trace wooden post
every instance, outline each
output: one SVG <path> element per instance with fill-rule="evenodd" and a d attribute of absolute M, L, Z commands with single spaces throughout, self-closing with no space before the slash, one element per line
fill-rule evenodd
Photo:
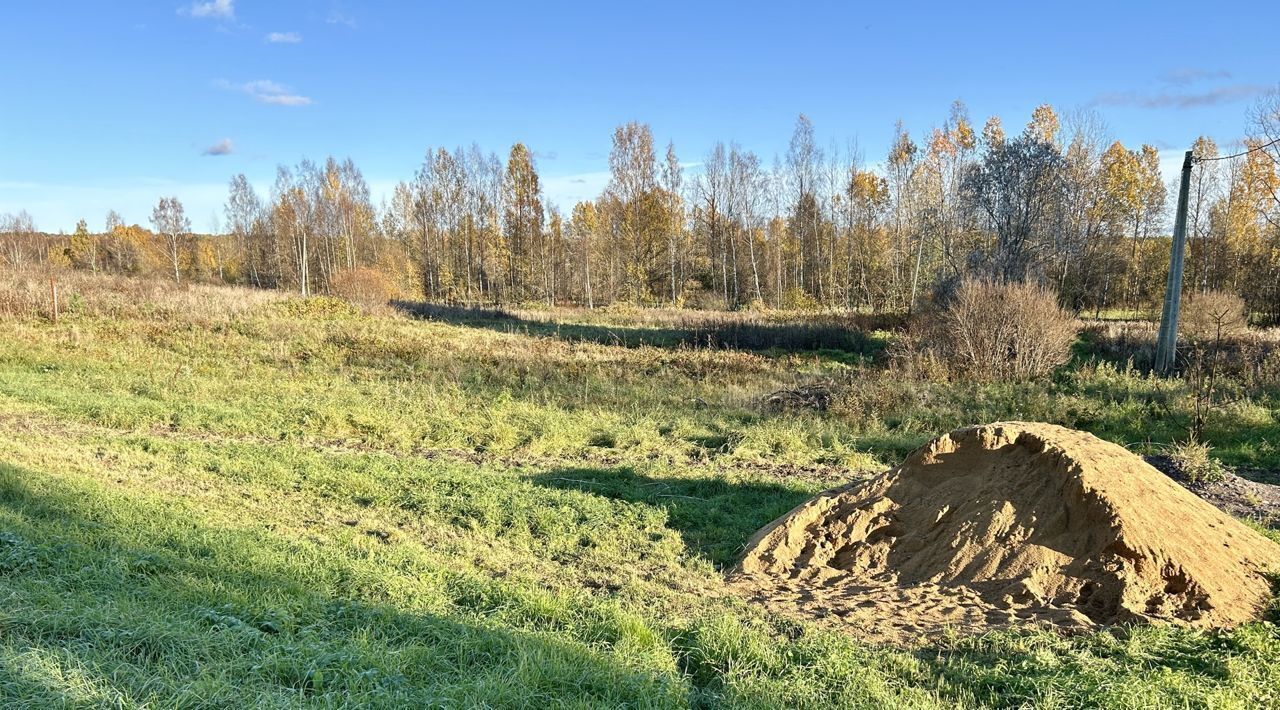
<path fill-rule="evenodd" d="M 52 308 L 51 313 L 51 319 L 54 325 L 58 323 L 59 312 L 57 286 L 55 280 L 51 277 L 49 281 Z"/>
<path fill-rule="evenodd" d="M 1155 370 L 1161 374 L 1167 374 L 1175 365 L 1177 336 L 1184 265 L 1184 259 L 1187 225 L 1188 196 L 1191 170 L 1194 160 L 1193 151 L 1187 151 L 1184 155 L 1171 250 L 1171 258 L 1160 328 L 1157 340 Z"/>

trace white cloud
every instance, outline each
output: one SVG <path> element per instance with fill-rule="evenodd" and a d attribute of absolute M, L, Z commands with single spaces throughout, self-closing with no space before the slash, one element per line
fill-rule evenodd
<path fill-rule="evenodd" d="M 215 83 L 220 88 L 243 92 L 262 103 L 273 105 L 288 106 L 305 106 L 314 103 L 310 97 L 294 93 L 291 88 L 270 80 L 258 80 L 237 84 L 222 79 Z"/>
<path fill-rule="evenodd" d="M 266 41 L 272 43 L 277 43 L 296 44 L 302 42 L 302 37 L 300 33 L 291 31 L 289 32 L 271 32 L 266 37 Z"/>
<path fill-rule="evenodd" d="M 354 30 L 357 26 L 355 19 L 335 9 L 326 17 L 326 23 L 333 25 L 343 25 Z"/>
<path fill-rule="evenodd" d="M 197 1 L 185 8 L 181 8 L 179 12 L 194 18 L 234 20 L 234 0 L 207 0 L 203 2 Z"/>
<path fill-rule="evenodd" d="M 223 156 L 232 154 L 234 151 L 234 145 L 230 138 L 225 138 L 221 140 L 205 149 L 202 154 L 205 156 Z"/>

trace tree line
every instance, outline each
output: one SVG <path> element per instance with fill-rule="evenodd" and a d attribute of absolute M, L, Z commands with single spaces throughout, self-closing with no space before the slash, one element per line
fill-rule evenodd
<path fill-rule="evenodd" d="M 10 265 L 44 261 L 107 272 L 163 274 L 175 280 L 215 280 L 315 294 L 339 291 L 344 273 L 373 274 L 408 295 L 449 303 L 602 305 L 618 302 L 734 308 L 759 306 L 907 312 L 947 295 L 966 277 L 1048 284 L 1073 311 L 1147 310 L 1162 296 L 1169 251 L 1170 208 L 1178 186 L 1163 184 L 1157 148 L 1110 141 L 1097 118 L 1085 112 L 1063 117 L 1049 105 L 1039 106 L 1022 129 L 1008 133 L 998 116 L 977 125 L 958 101 L 942 124 L 917 137 L 898 124 L 888 155 L 869 162 L 854 149 L 820 145 L 810 119 L 799 115 L 785 153 L 767 162 L 736 143 L 717 143 L 692 166 L 679 159 L 674 145 L 658 146 L 647 124 L 620 125 L 612 134 L 608 185 L 597 198 L 574 205 L 567 214 L 545 197 L 533 151 L 517 142 L 504 158 L 476 147 L 429 149 L 420 168 L 376 206 L 362 173 L 350 160 L 281 166 L 269 194 L 260 195 L 242 174 L 231 179 L 220 235 L 194 235 L 178 198 L 162 198 L 150 218 L 150 229 L 124 225 L 113 211 L 102 232 L 92 233 L 83 220 L 69 238 L 40 235 L 25 212 L 0 220 L 0 259 Z M 1199 137 L 1189 199 L 1187 289 L 1237 292 L 1261 318 L 1280 322 L 1280 94 L 1272 93 L 1254 108 L 1240 156 L 1227 160 L 1211 138 Z"/>

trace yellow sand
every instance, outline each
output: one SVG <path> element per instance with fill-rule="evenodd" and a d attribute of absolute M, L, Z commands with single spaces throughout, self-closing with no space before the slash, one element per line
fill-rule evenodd
<path fill-rule="evenodd" d="M 1272 595 L 1264 572 L 1280 570 L 1280 546 L 1208 504 L 1125 449 L 1082 432 L 1040 423 L 1007 422 L 963 429 L 941 437 L 911 454 L 903 464 L 873 479 L 824 492 L 759 531 L 748 544 L 744 559 L 731 576 L 734 585 L 756 600 L 782 612 L 841 620 L 865 637 L 897 643 L 951 628 L 971 633 L 1027 621 L 1081 630 L 1124 622 L 1166 621 L 1204 627 L 1230 626 L 1256 618 Z"/>

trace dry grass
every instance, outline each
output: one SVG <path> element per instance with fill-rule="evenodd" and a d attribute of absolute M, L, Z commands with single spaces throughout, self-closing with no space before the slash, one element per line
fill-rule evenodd
<path fill-rule="evenodd" d="M 1185 337 L 1196 342 L 1219 342 L 1225 339 L 1239 337 L 1249 332 L 1245 301 L 1237 295 L 1220 291 L 1210 291 L 1205 293 L 1188 296 L 1182 304 L 1178 331 Z"/>
<path fill-rule="evenodd" d="M 1219 356 L 1214 359 L 1222 374 L 1238 379 L 1246 384 L 1274 386 L 1280 384 L 1280 327 L 1262 328 L 1225 327 L 1221 341 L 1215 345 Z M 1082 330 L 1089 354 L 1117 363 L 1130 363 L 1140 370 L 1148 370 L 1153 362 L 1158 322 L 1119 321 L 1103 323 L 1092 323 Z M 1183 360 L 1194 355 L 1196 343 L 1204 345 L 1207 341 L 1184 338 L 1179 345 L 1179 355 Z"/>
<path fill-rule="evenodd" d="M 384 308 L 393 300 L 401 296 L 399 290 L 390 278 L 382 271 L 373 268 L 359 267 L 338 272 L 333 278 L 330 284 L 333 295 L 360 306 L 367 310 Z"/>
<path fill-rule="evenodd" d="M 207 284 L 175 284 L 168 281 L 113 275 L 97 275 L 80 271 L 53 269 L 0 269 L 0 322 L 53 318 L 52 282 L 57 291 L 59 316 L 64 317 L 89 316 L 128 320 L 136 319 L 194 321 L 224 320 L 273 302 L 285 299 L 285 295 L 274 291 Z"/>

